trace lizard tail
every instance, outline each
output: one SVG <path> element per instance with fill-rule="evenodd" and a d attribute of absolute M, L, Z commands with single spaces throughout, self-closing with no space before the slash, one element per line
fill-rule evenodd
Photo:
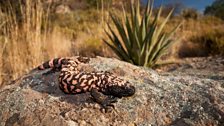
<path fill-rule="evenodd" d="M 41 65 L 37 67 L 39 69 L 37 70 L 42 70 L 50 68 L 60 69 L 64 60 L 66 59 L 64 58 L 54 58 L 56 59 L 52 59 L 46 62 L 45 62 Z"/>

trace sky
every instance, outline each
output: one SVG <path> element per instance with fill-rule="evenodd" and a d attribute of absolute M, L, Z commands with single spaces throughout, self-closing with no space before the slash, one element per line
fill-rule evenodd
<path fill-rule="evenodd" d="M 155 6 L 160 6 L 161 4 L 165 5 L 163 4 L 168 4 L 176 1 L 179 2 L 183 3 L 184 6 L 197 9 L 198 11 L 203 12 L 206 6 L 211 5 L 214 0 L 154 0 Z M 147 2 L 147 0 L 142 0 L 145 2 Z"/>

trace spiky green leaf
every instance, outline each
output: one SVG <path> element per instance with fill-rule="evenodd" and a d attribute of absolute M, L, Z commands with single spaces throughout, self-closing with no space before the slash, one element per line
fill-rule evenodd
<path fill-rule="evenodd" d="M 161 56 L 166 53 L 167 49 L 172 45 L 173 41 L 172 37 L 175 32 L 179 27 L 181 25 L 178 25 L 168 33 L 164 33 L 164 28 L 170 18 L 172 14 L 173 10 L 169 12 L 165 19 L 160 23 L 160 18 L 162 11 L 162 6 L 152 20 L 153 1 L 152 2 L 148 1 L 147 5 L 144 12 L 142 17 L 140 11 L 140 6 L 139 1 L 135 6 L 132 2 L 130 9 L 131 9 L 129 18 L 128 14 L 123 10 L 124 16 L 124 22 L 113 15 L 111 15 L 112 22 L 114 23 L 116 30 L 113 30 L 108 24 L 109 32 L 105 31 L 108 37 L 112 43 L 104 40 L 104 41 L 121 59 L 132 63 L 137 65 L 141 65 L 151 67 L 156 64 L 156 63 Z"/>

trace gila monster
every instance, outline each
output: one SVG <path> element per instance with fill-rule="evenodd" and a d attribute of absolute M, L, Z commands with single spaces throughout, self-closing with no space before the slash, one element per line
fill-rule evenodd
<path fill-rule="evenodd" d="M 93 72 L 89 72 L 81 71 L 77 68 L 79 64 L 87 64 L 90 60 L 89 58 L 85 57 L 75 56 L 77 57 L 62 58 L 58 58 L 52 59 L 44 63 L 37 68 L 40 70 L 42 70 L 50 68 L 53 70 L 60 70 L 59 81 L 59 86 L 62 91 L 67 94 L 77 94 L 86 92 L 90 92 L 91 95 L 96 102 L 102 105 L 102 107 L 106 109 L 110 106 L 115 107 L 111 104 L 115 102 L 116 102 L 117 98 L 126 97 L 134 95 L 135 91 L 135 87 L 131 85 L 130 84 L 129 82 L 122 79 L 116 76 L 109 72 L 102 72 L 104 71 L 96 72 L 98 71 Z"/>

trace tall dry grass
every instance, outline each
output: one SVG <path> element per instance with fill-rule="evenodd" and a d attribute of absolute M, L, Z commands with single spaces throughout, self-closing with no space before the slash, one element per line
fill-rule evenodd
<path fill-rule="evenodd" d="M 70 49 L 70 42 L 64 37 L 59 36 L 64 36 L 54 28 L 50 27 L 48 17 L 49 13 L 49 9 L 45 7 L 41 0 L 25 0 L 24 2 L 20 1 L 19 10 L 22 12 L 18 20 L 18 14 L 13 7 L 12 4 L 7 4 L 8 9 L 0 14 L 2 19 L 4 23 L 0 30 L 1 34 L 0 55 L 1 60 L 0 65 L 0 74 L 1 72 L 0 80 L 0 84 L 6 83 L 10 81 L 15 79 L 22 74 L 25 73 L 39 64 L 45 59 L 52 57 L 56 57 L 64 54 L 62 53 L 67 53 Z"/>
<path fill-rule="evenodd" d="M 175 25 L 178 21 L 182 20 L 183 24 L 180 30 L 178 31 L 176 36 L 180 36 L 182 38 L 180 42 L 174 44 L 174 45 L 171 50 L 172 52 L 171 56 L 172 55 L 177 58 L 192 57 L 205 56 L 212 55 L 214 54 L 210 54 L 210 52 L 217 51 L 219 52 L 224 49 L 222 45 L 220 43 L 220 48 L 216 48 L 219 50 L 213 50 L 213 48 L 211 48 L 207 47 L 206 42 L 207 44 L 206 40 L 211 38 L 215 40 L 218 39 L 217 42 L 222 41 L 222 37 L 220 37 L 216 34 L 213 33 L 216 32 L 216 31 L 220 33 L 224 33 L 223 24 L 224 26 L 224 21 L 218 18 L 210 16 L 202 16 L 197 19 L 193 19 L 191 18 L 187 19 L 183 19 L 183 17 L 176 17 L 171 20 L 168 25 L 167 29 L 169 30 L 171 26 Z M 212 42 L 211 41 L 212 46 L 217 46 L 212 44 L 216 44 L 216 41 Z M 205 37 L 207 38 L 202 38 Z"/>

